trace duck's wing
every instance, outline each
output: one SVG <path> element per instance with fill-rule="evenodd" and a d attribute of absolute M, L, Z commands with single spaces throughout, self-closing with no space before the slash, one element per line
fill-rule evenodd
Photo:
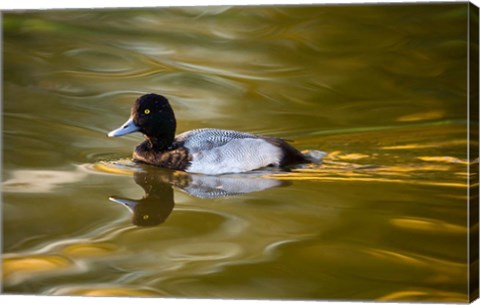
<path fill-rule="evenodd" d="M 198 151 L 204 151 L 223 146 L 232 141 L 232 140 L 243 139 L 258 139 L 262 137 L 253 134 L 240 132 L 231 130 L 214 129 L 206 128 L 203 129 L 198 129 L 185 132 L 179 135 L 175 138 L 175 142 L 180 143 L 183 147 L 188 148 L 190 152 L 194 153 Z"/>

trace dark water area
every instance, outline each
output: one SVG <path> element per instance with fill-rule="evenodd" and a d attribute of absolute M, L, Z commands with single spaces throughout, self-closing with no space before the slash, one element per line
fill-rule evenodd
<path fill-rule="evenodd" d="M 3 146 L 2 197 L 3 219 L 3 293 L 58 295 L 168 296 L 172 297 L 466 302 L 468 297 L 467 208 L 467 29 L 468 3 L 436 4 L 227 7 L 220 6 L 180 8 L 31 11 L 3 12 Z M 125 121 L 135 98 L 150 91 L 168 96 L 177 117 L 177 133 L 204 127 L 231 129 L 284 138 L 301 150 L 327 151 L 323 163 L 301 166 L 288 170 L 261 170 L 250 173 L 210 177 L 136 164 L 130 160 L 133 148 L 143 139 L 139 134 L 108 140 L 105 134 Z"/>

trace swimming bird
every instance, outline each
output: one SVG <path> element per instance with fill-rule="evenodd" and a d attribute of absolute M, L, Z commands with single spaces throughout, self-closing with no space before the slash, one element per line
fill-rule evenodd
<path fill-rule="evenodd" d="M 108 137 L 117 137 L 136 132 L 144 133 L 145 141 L 138 145 L 133 152 L 133 160 L 166 168 L 210 175 L 215 175 L 246 172 L 269 166 L 280 167 L 301 163 L 310 163 L 312 159 L 294 148 L 283 139 L 230 130 L 207 128 L 197 129 L 185 132 L 175 136 L 176 128 L 176 121 L 174 112 L 168 100 L 164 96 L 151 93 L 139 97 L 132 106 L 130 117 L 121 127 L 108 133 Z"/>

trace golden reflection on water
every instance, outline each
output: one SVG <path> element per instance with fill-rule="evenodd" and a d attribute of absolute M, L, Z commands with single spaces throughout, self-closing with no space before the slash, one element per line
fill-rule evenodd
<path fill-rule="evenodd" d="M 419 180 L 410 180 L 406 182 L 404 180 L 396 179 L 374 178 L 358 178 L 353 175 L 345 177 L 324 177 L 320 174 L 321 175 L 310 174 L 312 175 L 305 175 L 303 174 L 297 175 L 293 174 L 277 174 L 265 176 L 265 178 L 284 180 L 302 180 L 306 181 L 313 180 L 328 182 L 343 181 L 372 182 L 385 182 L 392 183 L 409 184 L 418 185 L 439 186 L 450 187 L 463 188 L 467 188 L 467 183 L 462 184 L 462 183 L 435 182 L 426 182 Z"/>
<path fill-rule="evenodd" d="M 124 297 L 153 297 L 166 296 L 166 294 L 160 291 L 152 289 L 142 288 L 138 288 L 125 286 L 113 287 L 115 286 L 97 287 L 102 285 L 100 285 L 95 285 L 95 287 L 89 288 L 82 287 L 76 288 L 77 287 L 69 288 L 63 288 L 50 292 L 51 294 L 56 295 L 62 295 L 85 296 L 101 296 Z"/>
<path fill-rule="evenodd" d="M 396 119 L 398 120 L 396 121 L 403 122 L 421 121 L 428 120 L 439 119 L 443 118 L 445 114 L 444 111 L 440 110 L 431 110 L 433 111 L 429 111 L 420 113 L 416 113 L 402 116 Z"/>
<path fill-rule="evenodd" d="M 87 168 L 90 167 L 94 170 L 101 172 L 112 174 L 125 175 L 129 176 L 133 175 L 135 171 L 132 167 L 112 166 L 108 166 L 108 164 L 106 163 L 101 162 L 91 165 L 87 166 Z M 120 162 L 116 162 L 117 165 Z"/>
<path fill-rule="evenodd" d="M 315 165 L 311 165 L 301 168 L 293 170 L 287 173 L 275 173 L 263 175 L 266 178 L 270 178 L 284 180 L 310 180 L 331 181 L 370 182 L 380 182 L 424 185 L 454 187 L 467 188 L 467 182 L 460 183 L 456 182 L 436 181 L 432 181 L 421 179 L 416 179 L 414 174 L 428 172 L 451 172 L 452 168 L 446 165 L 414 164 L 412 165 L 404 164 L 396 166 L 378 166 L 362 165 L 353 163 L 337 162 L 332 160 L 357 160 L 369 157 L 362 155 L 359 157 L 355 154 L 350 154 L 342 156 L 340 152 L 336 151 L 333 156 L 329 155 L 326 156 L 321 166 Z M 454 158 L 448 157 L 417 157 L 423 161 L 428 161 L 466 164 Z"/>
<path fill-rule="evenodd" d="M 76 244 L 70 245 L 64 248 L 63 251 L 64 254 L 69 257 L 79 258 L 86 257 L 109 256 L 118 250 L 118 246 L 114 244 L 110 243 L 101 243 L 89 244 L 84 243 L 80 244 Z"/>
<path fill-rule="evenodd" d="M 465 302 L 465 298 L 463 294 L 458 293 L 446 292 L 439 290 L 428 289 L 426 290 L 407 290 L 394 292 L 381 297 L 377 299 L 377 301 L 384 302 L 400 302 L 404 301 L 413 302 L 436 302 L 436 300 L 441 299 L 445 301 L 443 302 L 461 303 Z"/>
<path fill-rule="evenodd" d="M 423 161 L 432 162 L 452 163 L 468 164 L 469 163 L 465 160 L 461 160 L 461 159 L 449 156 L 419 156 L 418 159 Z"/>
<path fill-rule="evenodd" d="M 382 149 L 387 150 L 401 150 L 406 149 L 404 150 L 415 149 L 422 149 L 433 148 L 449 146 L 464 146 L 468 144 L 469 143 L 465 140 L 452 140 L 454 141 L 438 142 L 434 142 L 426 144 L 424 143 L 415 143 L 402 145 L 388 146 L 382 147 Z"/>
<path fill-rule="evenodd" d="M 54 255 L 35 255 L 33 256 L 21 257 L 3 258 L 2 263 L 2 278 L 4 283 L 14 284 L 32 276 L 39 276 L 52 273 L 50 272 L 60 271 L 73 266 L 72 261 L 62 256 Z"/>
<path fill-rule="evenodd" d="M 398 218 L 394 218 L 389 221 L 394 225 L 403 228 L 412 230 L 416 230 L 427 231 L 435 233 L 442 233 L 463 234 L 467 234 L 468 230 L 466 226 L 461 226 L 453 224 L 450 224 L 446 222 L 442 222 L 437 220 L 428 219 Z"/>

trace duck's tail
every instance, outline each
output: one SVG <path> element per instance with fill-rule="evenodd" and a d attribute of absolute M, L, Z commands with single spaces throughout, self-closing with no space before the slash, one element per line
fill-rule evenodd
<path fill-rule="evenodd" d="M 325 155 L 327 155 L 327 153 L 322 151 L 316 150 L 304 150 L 301 152 L 305 159 L 311 162 L 316 163 L 321 163 Z"/>

